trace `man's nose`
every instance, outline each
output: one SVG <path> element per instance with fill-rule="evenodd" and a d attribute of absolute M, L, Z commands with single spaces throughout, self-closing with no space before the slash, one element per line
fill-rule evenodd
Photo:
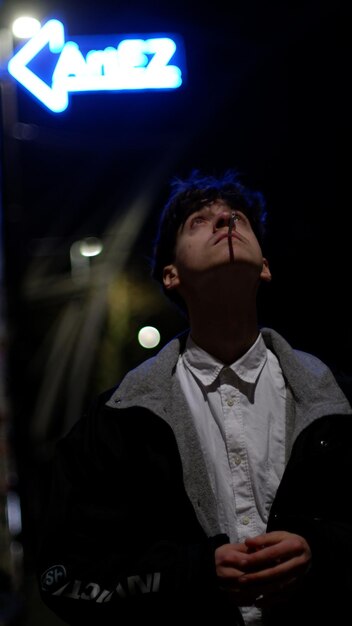
<path fill-rule="evenodd" d="M 222 212 L 216 215 L 213 224 L 213 228 L 214 232 L 222 228 L 230 226 L 229 225 L 229 224 L 231 216 L 231 212 L 229 211 L 222 211 Z"/>

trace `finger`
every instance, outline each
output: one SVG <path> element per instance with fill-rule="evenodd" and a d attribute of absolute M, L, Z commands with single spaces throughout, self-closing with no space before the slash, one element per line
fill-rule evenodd
<path fill-rule="evenodd" d="M 302 562 L 308 562 L 311 556 L 306 552 L 304 547 L 298 539 L 290 539 L 274 546 L 266 547 L 245 556 L 240 560 L 239 565 L 245 569 L 250 568 L 260 568 L 269 567 L 287 561 L 291 561 L 296 558 L 302 559 Z"/>
<path fill-rule="evenodd" d="M 306 563 L 300 557 L 296 557 L 287 561 L 258 570 L 251 572 L 247 572 L 238 579 L 239 584 L 244 585 L 251 583 L 256 583 L 260 584 L 261 582 L 266 583 L 269 581 L 274 581 L 279 579 L 283 581 L 294 576 L 296 577 L 300 572 L 306 569 Z"/>

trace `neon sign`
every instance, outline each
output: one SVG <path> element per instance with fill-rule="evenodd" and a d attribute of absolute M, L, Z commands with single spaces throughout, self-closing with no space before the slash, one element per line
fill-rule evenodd
<path fill-rule="evenodd" d="M 75 37 L 75 41 L 65 41 L 64 25 L 59 20 L 51 19 L 29 40 L 18 50 L 8 63 L 8 72 L 24 87 L 47 108 L 56 113 L 64 111 L 69 105 L 69 93 L 101 91 L 156 90 L 178 89 L 182 83 L 183 52 L 181 39 L 164 35 L 127 36 L 123 38 L 117 35 L 108 36 Z M 172 60 L 178 64 L 168 64 Z"/>

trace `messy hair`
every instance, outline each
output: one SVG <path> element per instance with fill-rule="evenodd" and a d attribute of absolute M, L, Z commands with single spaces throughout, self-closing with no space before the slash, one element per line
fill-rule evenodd
<path fill-rule="evenodd" d="M 266 216 L 266 204 L 262 193 L 248 188 L 240 181 L 239 173 L 235 170 L 228 169 L 221 176 L 205 175 L 198 170 L 193 170 L 186 179 L 175 178 L 171 180 L 171 194 L 161 214 L 157 235 L 154 245 L 152 264 L 152 277 L 161 284 L 164 292 L 182 311 L 186 311 L 183 300 L 176 290 L 166 291 L 163 285 L 163 268 L 174 261 L 176 241 L 179 228 L 184 225 L 189 216 L 205 205 L 220 199 L 224 201 L 234 210 L 241 210 L 248 218 L 260 245 L 262 246 L 265 234 Z"/>

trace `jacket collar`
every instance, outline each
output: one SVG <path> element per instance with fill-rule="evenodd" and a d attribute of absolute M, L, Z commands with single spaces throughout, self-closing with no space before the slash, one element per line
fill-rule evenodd
<path fill-rule="evenodd" d="M 293 349 L 287 341 L 277 332 L 269 328 L 262 328 L 261 333 L 266 346 L 275 353 L 278 359 L 295 406 L 295 415 L 290 426 L 294 439 L 304 427 L 316 419 L 325 415 L 343 413 L 352 414 L 352 409 L 330 370 L 325 364 L 313 355 Z M 164 346 L 156 356 L 149 359 L 128 373 L 110 399 L 107 404 L 115 408 L 125 408 L 138 405 L 148 408 L 163 418 L 169 413 L 173 402 L 172 397 L 175 381 L 175 374 L 178 357 L 184 351 L 188 335 L 187 330 Z"/>

